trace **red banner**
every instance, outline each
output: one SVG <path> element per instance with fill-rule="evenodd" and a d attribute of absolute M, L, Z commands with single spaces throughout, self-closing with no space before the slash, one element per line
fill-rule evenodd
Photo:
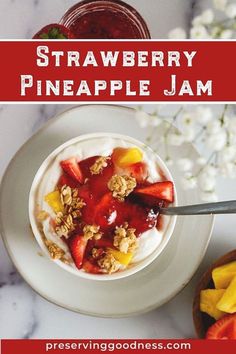
<path fill-rule="evenodd" d="M 142 353 L 167 352 L 201 354 L 220 354 L 224 353 L 231 354 L 235 354 L 236 346 L 236 341 L 230 340 L 166 340 L 162 339 L 154 340 L 141 340 L 137 339 L 129 340 L 72 340 L 45 340 L 1 340 L 1 354 L 27 354 L 31 353 L 38 354 L 54 353 L 52 354 L 77 353 L 97 353 L 110 352 L 123 354 L 128 353 Z"/>
<path fill-rule="evenodd" d="M 56 101 L 65 102 L 91 102 L 108 101 L 113 102 L 134 101 L 138 102 L 183 101 L 236 101 L 236 92 L 235 88 L 236 74 L 235 66 L 236 58 L 236 41 L 211 41 L 207 42 L 189 41 L 176 42 L 168 41 L 95 41 L 39 41 L 0 41 L 0 73 L 1 77 L 0 96 L 0 101 L 5 102 L 13 101 L 22 102 Z"/>

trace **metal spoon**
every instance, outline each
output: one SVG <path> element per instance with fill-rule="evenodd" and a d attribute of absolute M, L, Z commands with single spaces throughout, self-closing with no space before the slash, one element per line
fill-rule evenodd
<path fill-rule="evenodd" d="M 228 201 L 212 203 L 208 203 L 192 205 L 173 207 L 164 208 L 160 208 L 160 214 L 171 215 L 196 215 L 217 214 L 227 214 L 236 213 L 236 200 L 231 200 L 233 201 Z"/>

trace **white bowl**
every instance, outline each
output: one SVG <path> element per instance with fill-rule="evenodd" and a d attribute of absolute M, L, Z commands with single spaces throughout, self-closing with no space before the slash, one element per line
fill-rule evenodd
<path fill-rule="evenodd" d="M 38 188 L 43 177 L 48 168 L 59 154 L 65 149 L 77 143 L 83 142 L 91 140 L 91 142 L 102 138 L 109 138 L 121 140 L 138 147 L 142 150 L 146 150 L 150 154 L 155 157 L 156 164 L 163 172 L 167 179 L 174 182 L 171 174 L 165 163 L 163 161 L 158 155 L 143 143 L 135 139 L 125 135 L 104 133 L 95 133 L 93 134 L 88 134 L 79 136 L 70 140 L 56 148 L 42 163 L 35 176 L 30 190 L 29 199 L 29 217 L 33 233 L 39 245 L 46 255 L 54 262 L 62 268 L 67 271 L 74 274 L 74 275 L 88 279 L 99 280 L 114 280 L 123 278 L 132 275 L 146 267 L 158 257 L 162 252 L 171 238 L 176 222 L 176 216 L 167 217 L 168 221 L 163 234 L 162 240 L 156 249 L 147 257 L 139 262 L 133 264 L 128 268 L 119 272 L 111 274 L 99 274 L 99 275 L 87 273 L 78 269 L 73 265 L 66 264 L 59 260 L 53 260 L 50 256 L 48 250 L 43 241 L 42 236 L 36 216 L 36 212 L 35 212 L 38 201 Z M 175 189 L 175 200 L 173 204 L 177 206 L 177 195 Z"/>

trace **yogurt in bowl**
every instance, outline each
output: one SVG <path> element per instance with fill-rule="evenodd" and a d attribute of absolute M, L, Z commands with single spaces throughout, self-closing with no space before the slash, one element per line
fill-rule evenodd
<path fill-rule="evenodd" d="M 165 164 L 156 153 L 144 144 L 130 137 L 116 134 L 96 133 L 77 137 L 61 145 L 48 156 L 37 172 L 30 191 L 29 202 L 29 216 L 33 232 L 40 246 L 53 261 L 66 270 L 78 276 L 89 279 L 102 280 L 112 280 L 122 278 L 133 274 L 150 264 L 164 249 L 173 233 L 176 217 L 159 215 L 159 208 L 171 204 L 176 205 L 177 199 L 172 176 Z"/>

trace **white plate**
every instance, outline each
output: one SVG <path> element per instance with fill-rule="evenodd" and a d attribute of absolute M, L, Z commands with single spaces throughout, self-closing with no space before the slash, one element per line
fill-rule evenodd
<path fill-rule="evenodd" d="M 147 131 L 139 127 L 134 118 L 134 111 L 130 108 L 108 105 L 86 105 L 74 108 L 61 114 L 47 124 L 20 149 L 11 162 L 2 181 L 0 199 L 0 217 L 1 233 L 10 256 L 21 275 L 34 290 L 49 301 L 71 310 L 90 315 L 106 317 L 123 317 L 142 313 L 155 308 L 165 303 L 180 291 L 190 280 L 202 259 L 209 241 L 213 224 L 213 216 L 203 216 L 179 217 L 172 237 L 168 245 L 159 258 L 143 270 L 129 277 L 109 282 L 92 281 L 80 278 L 62 269 L 45 257 L 41 255 L 39 247 L 31 232 L 28 217 L 28 199 L 30 187 L 36 171 L 48 154 L 58 146 L 68 140 L 80 134 L 96 132 L 110 132 L 130 135 L 144 142 Z M 179 175 L 175 168 L 170 168 L 176 183 L 179 204 L 199 203 L 198 190 L 186 193 L 179 184 Z M 173 149 L 172 154 L 175 159 L 180 155 L 182 149 L 187 149 L 183 147 Z M 192 157 L 197 156 L 196 151 L 189 145 Z M 163 151 L 159 148 L 158 152 L 162 157 Z"/>

